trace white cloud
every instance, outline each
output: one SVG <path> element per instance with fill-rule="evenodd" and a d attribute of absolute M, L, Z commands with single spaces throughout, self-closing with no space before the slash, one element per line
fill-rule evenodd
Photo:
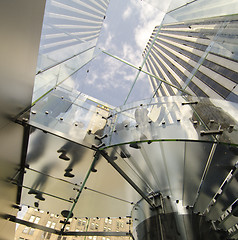
<path fill-rule="evenodd" d="M 131 16 L 132 12 L 132 8 L 129 6 L 128 7 L 124 12 L 122 16 L 123 20 L 125 20 L 129 18 Z"/>
<path fill-rule="evenodd" d="M 138 27 L 135 30 L 135 39 L 136 43 L 140 49 L 142 51 L 143 51 L 153 31 L 155 26 L 160 25 L 161 22 L 164 16 L 164 12 L 162 12 L 150 5 L 142 2 L 142 6 L 140 9 L 140 14 Z"/>
<path fill-rule="evenodd" d="M 141 62 L 141 51 L 133 47 L 135 46 L 131 45 L 130 45 L 126 43 L 124 44 L 123 45 L 123 50 L 122 48 L 123 54 L 123 59 L 125 59 L 129 62 L 133 64 L 138 67 L 139 67 L 139 66 Z"/>

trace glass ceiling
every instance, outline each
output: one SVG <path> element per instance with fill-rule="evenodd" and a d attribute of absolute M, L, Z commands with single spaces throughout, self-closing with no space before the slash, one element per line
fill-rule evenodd
<path fill-rule="evenodd" d="M 149 2 L 129 1 L 125 0 L 117 1 L 99 1 L 67 1 L 67 5 L 59 0 L 55 1 L 49 0 L 47 2 L 39 54 L 37 74 L 33 101 L 37 100 L 42 95 L 56 85 L 60 83 L 62 87 L 70 88 L 86 94 L 114 106 L 118 106 L 123 104 L 127 98 L 134 81 L 138 78 L 137 82 L 127 101 L 133 101 L 150 97 L 152 92 L 146 73 L 138 75 L 138 68 L 143 62 L 142 53 L 151 34 L 155 26 L 160 24 L 166 12 L 153 7 Z M 128 66 L 124 61 L 130 62 L 133 66 Z M 115 58 L 123 59 L 122 61 Z"/>
<path fill-rule="evenodd" d="M 62 209 L 74 209 L 73 200 L 77 194 L 73 186 L 77 183 L 83 189 L 90 173 L 90 169 L 96 161 L 94 145 L 99 142 L 95 136 L 101 124 L 106 129 L 111 127 L 111 142 L 107 145 L 120 144 L 116 137 L 130 128 L 138 135 L 137 125 L 130 126 L 125 120 L 129 119 L 130 115 L 118 114 L 116 129 L 105 123 L 114 120 L 109 114 L 118 110 L 111 111 L 113 107 L 122 106 L 120 109 L 122 113 L 124 105 L 131 106 L 135 110 L 142 102 L 135 106 L 129 103 L 145 99 L 151 99 L 154 94 L 151 87 L 145 63 L 148 53 L 143 60 L 142 54 L 154 28 L 162 23 L 176 22 L 191 19 L 224 15 L 238 12 L 237 0 L 212 0 L 208 1 L 200 0 L 189 1 L 185 0 L 149 0 L 145 1 L 131 0 L 48 0 L 46 6 L 35 81 L 33 100 L 33 106 L 26 114 L 25 120 L 28 121 L 30 115 L 29 125 L 34 127 L 30 137 L 27 160 L 30 166 L 27 170 L 24 185 L 23 199 L 26 204 L 33 205 L 36 198 L 41 201 L 42 196 L 36 196 L 31 192 L 33 179 L 36 183 L 41 181 L 51 183 L 40 186 L 40 191 L 46 195 L 46 202 L 41 203 L 41 207 L 47 208 L 50 201 L 53 212 Z M 105 161 L 100 160 L 97 174 L 91 174 L 86 187 L 96 190 L 102 195 L 110 195 L 123 200 L 116 213 L 112 202 L 107 206 L 108 214 L 127 214 L 131 209 L 131 202 L 137 202 L 140 198 L 137 191 L 128 187 L 126 181 L 115 171 L 110 169 Z M 141 156 L 133 148 L 128 155 L 120 153 L 126 149 L 119 146 L 109 149 L 111 155 L 117 155 L 119 165 L 143 191 L 148 193 L 147 188 L 138 176 L 143 172 L 134 167 L 136 171 L 126 172 L 130 170 L 123 159 L 132 156 L 132 164 L 139 164 L 134 160 L 134 156 L 141 160 L 142 164 L 148 165 L 154 179 L 144 182 L 158 182 L 158 177 L 149 161 L 154 160 L 156 165 L 157 161 L 154 157 L 157 152 L 150 151 L 152 145 L 143 144 Z M 164 148 L 168 158 L 164 154 L 164 159 L 176 159 L 170 149 L 176 146 L 181 149 L 186 149 L 184 145 L 194 145 L 189 143 L 167 143 L 161 144 L 161 156 Z M 177 129 L 171 128 L 171 139 L 180 139 L 174 135 L 182 129 L 183 124 L 181 115 L 172 122 Z M 89 198 L 92 206 L 97 206 L 97 198 L 92 197 L 93 193 L 84 190 L 81 204 L 86 204 Z M 143 104 L 158 104 L 150 115 L 158 115 L 155 122 L 159 123 L 159 114 L 163 115 L 166 107 L 162 107 L 154 100 Z M 185 129 L 190 125 L 196 137 L 200 129 L 193 126 L 190 120 L 194 115 L 189 106 L 189 111 L 192 115 L 187 114 Z M 67 149 L 73 160 L 69 163 L 58 159 L 63 148 Z M 179 155 L 182 167 L 187 152 L 183 150 Z M 77 204 L 76 209 L 77 215 L 87 215 Z M 157 130 L 163 131 L 166 123 L 160 119 L 161 124 Z M 182 179 L 180 183 L 177 198 L 181 199 Z M 146 123 L 152 134 L 157 133 L 151 130 L 152 121 Z M 159 131 L 151 140 L 156 140 L 162 135 Z M 171 167 L 168 173 L 170 177 L 174 176 L 173 172 L 175 168 Z M 173 116 L 168 114 L 166 124 L 173 120 Z M 201 177 L 200 171 L 196 184 L 199 185 Z M 165 160 L 165 168 L 167 163 L 173 166 L 173 162 Z M 185 174 L 191 166 L 186 163 Z M 181 111 L 182 117 L 185 113 L 183 105 Z M 137 140 L 144 140 L 139 133 Z M 156 38 L 160 30 L 159 26 L 155 34 Z M 96 213 L 93 208 L 89 215 Z M 136 139 L 126 139 L 128 143 Z M 189 202 L 188 196 L 182 196 Z M 165 137 L 169 136 L 166 128 Z M 116 183 L 110 184 L 112 178 Z M 173 105 L 168 102 L 168 108 Z M 142 132 L 147 129 L 142 126 Z M 37 146 L 42 146 L 41 152 Z M 105 202 L 103 196 L 100 202 Z M 72 161 L 75 166 L 71 167 Z M 175 177 L 172 182 L 176 182 Z"/>
<path fill-rule="evenodd" d="M 186 0 L 166 1 L 149 0 L 145 1 L 127 0 L 102 0 L 98 1 L 92 0 L 87 1 L 83 0 L 68 0 L 67 3 L 62 0 L 48 0 L 46 6 L 39 53 L 38 63 L 33 102 L 55 86 L 60 85 L 65 88 L 80 92 L 114 106 L 119 106 L 126 103 L 152 97 L 153 95 L 147 74 L 143 74 L 139 68 L 145 70 L 142 53 L 154 28 L 162 23 L 174 22 L 204 17 L 203 18 L 237 13 L 238 7 L 234 0 L 225 1 L 221 0 L 217 1 L 213 1 L 196 0 L 190 1 Z"/>

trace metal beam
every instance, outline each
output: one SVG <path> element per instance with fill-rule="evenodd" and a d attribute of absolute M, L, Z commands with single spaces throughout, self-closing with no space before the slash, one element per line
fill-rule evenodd
<path fill-rule="evenodd" d="M 30 227 L 32 228 L 41 230 L 47 232 L 62 236 L 96 236 L 121 237 L 131 236 L 134 240 L 132 233 L 130 232 L 95 232 L 93 231 L 83 232 L 69 231 L 65 232 L 44 226 L 40 225 L 30 222 L 17 218 L 13 215 L 5 214 L 7 215 L 0 215 L 0 217 L 1 217 L 12 222 L 13 222 Z"/>
<path fill-rule="evenodd" d="M 127 200 L 122 199 L 108 194 L 95 190 L 87 187 L 83 188 L 86 190 L 87 190 L 100 194 L 111 198 L 125 202 L 131 204 L 132 204 L 134 203 Z"/>
<path fill-rule="evenodd" d="M 64 236 L 102 236 L 121 237 L 130 236 L 131 233 L 129 232 L 100 232 L 93 231 L 83 232 L 68 231 L 66 232 L 61 233 L 63 237 Z"/>
<path fill-rule="evenodd" d="M 21 163 L 19 172 L 19 176 L 17 180 L 18 182 L 17 187 L 18 185 L 17 196 L 16 203 L 19 204 L 20 204 L 22 192 L 22 188 L 24 176 L 25 167 L 27 151 L 29 139 L 30 131 L 30 126 L 28 125 L 23 125 L 24 129 L 22 145 L 21 156 Z"/>
<path fill-rule="evenodd" d="M 55 234 L 61 235 L 60 234 L 62 233 L 58 230 L 56 230 L 52 228 L 49 228 L 45 226 L 40 225 L 30 222 L 20 219 L 19 219 L 12 215 L 7 214 L 5 215 L 1 215 L 1 217 L 7 220 L 23 225 L 33 228 L 48 232 Z"/>

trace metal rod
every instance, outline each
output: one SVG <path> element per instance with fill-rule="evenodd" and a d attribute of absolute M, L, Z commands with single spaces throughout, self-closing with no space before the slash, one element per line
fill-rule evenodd
<path fill-rule="evenodd" d="M 190 2 L 176 8 L 172 10 L 171 10 L 168 12 L 166 13 L 168 14 L 179 9 L 183 7 L 185 7 L 191 4 L 192 3 L 197 1 L 198 0 L 194 0 Z"/>
<path fill-rule="evenodd" d="M 38 229 L 43 231 L 48 232 L 55 234 L 60 234 L 60 231 L 55 229 L 40 225 L 30 222 L 14 217 L 16 216 L 5 214 L 7 215 L 2 215 L 1 217 L 5 218 L 3 219 L 8 219 L 10 221 L 23 225 L 33 228 Z"/>
<path fill-rule="evenodd" d="M 131 234 L 128 232 L 108 232 L 92 231 L 84 232 L 80 232 L 66 231 L 68 232 L 64 232 L 63 231 L 62 236 L 108 236 L 123 237 L 128 236 Z"/>
<path fill-rule="evenodd" d="M 51 197 L 61 200 L 71 203 L 74 203 L 70 200 L 66 199 L 53 195 L 49 193 L 43 192 L 39 190 L 35 190 L 39 193 L 44 194 Z M 18 186 L 22 188 L 29 189 L 29 190 L 32 189 L 32 188 L 19 184 L 12 182 L 11 183 Z"/>
<path fill-rule="evenodd" d="M 193 206 L 194 206 L 194 208 L 197 203 L 200 192 L 203 185 L 204 180 L 210 167 L 217 145 L 217 143 L 214 143 L 212 146 L 207 162 L 202 176 L 199 186 L 196 196 Z"/>
<path fill-rule="evenodd" d="M 129 201 L 113 196 L 102 192 L 86 187 L 83 189 L 87 190 L 100 194 L 105 196 L 119 200 L 127 203 L 133 204 L 134 203 Z"/>
<path fill-rule="evenodd" d="M 118 57 L 109 53 L 104 50 L 102 50 L 102 52 L 122 62 L 138 70 L 140 71 L 138 72 L 142 72 L 162 82 L 186 94 L 191 95 L 190 93 L 183 89 L 178 87 L 178 86 L 175 85 L 170 83 L 165 80 L 164 80 L 153 74 L 140 68 L 141 67 L 136 67 L 136 66 Z"/>
<path fill-rule="evenodd" d="M 148 57 L 151 50 L 158 35 L 162 27 L 162 24 L 161 24 L 156 33 L 150 46 L 146 54 L 140 67 L 139 66 L 139 70 L 133 83 L 127 96 L 125 100 L 123 105 L 125 105 L 133 89 L 136 82 L 143 67 Z"/>
<path fill-rule="evenodd" d="M 26 168 L 29 170 L 43 175 L 47 176 L 47 177 L 55 179 L 69 184 L 75 186 L 75 184 L 69 181 L 59 178 L 55 177 L 45 173 L 39 171 L 31 168 L 29 167 L 30 168 Z"/>
<path fill-rule="evenodd" d="M 76 57 L 81 54 L 89 50 L 91 50 L 91 49 L 96 47 L 97 46 L 93 46 L 83 51 L 79 52 L 79 53 L 74 55 L 59 62 L 55 64 L 44 69 L 37 72 L 36 75 L 38 75 L 46 71 L 59 65 L 60 64 L 65 62 L 75 57 Z"/>

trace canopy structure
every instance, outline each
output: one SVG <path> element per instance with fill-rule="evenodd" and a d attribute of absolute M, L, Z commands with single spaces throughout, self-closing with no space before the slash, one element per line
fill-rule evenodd
<path fill-rule="evenodd" d="M 14 77 L 17 88 L 10 91 L 5 100 L 12 94 L 14 101 L 9 100 L 10 110 L 5 107 L 2 112 L 1 125 L 3 159 L 0 164 L 9 171 L 3 171 L 4 189 L 11 185 L 11 200 L 7 197 L 3 201 L 34 207 L 60 215 L 62 211 L 68 211 L 61 232 L 58 228 L 56 234 L 64 232 L 72 213 L 76 217 L 121 217 L 132 216 L 133 230 L 128 236 L 137 239 L 238 239 L 237 212 L 238 191 L 237 182 L 238 138 L 237 131 L 238 89 L 237 84 L 238 68 L 237 47 L 238 5 L 236 1 L 173 0 L 167 1 L 149 0 L 145 1 L 125 0 L 47 0 L 43 19 L 43 4 L 41 8 L 41 15 L 32 19 L 32 24 L 37 22 L 38 29 L 32 38 L 34 54 L 25 65 L 32 61 L 31 73 L 23 88 Z M 14 143 L 18 141 L 16 153 L 7 157 Z M 36 62 L 37 44 L 40 40 L 38 57 Z M 41 39 L 38 35 L 42 23 Z M 6 88 L 1 91 L 5 97 Z M 8 209 L 4 214 L 12 214 Z M 5 6 L 9 12 L 11 6 Z M 24 35 L 30 41 L 31 36 Z M 30 18 L 25 14 L 25 21 Z"/>

